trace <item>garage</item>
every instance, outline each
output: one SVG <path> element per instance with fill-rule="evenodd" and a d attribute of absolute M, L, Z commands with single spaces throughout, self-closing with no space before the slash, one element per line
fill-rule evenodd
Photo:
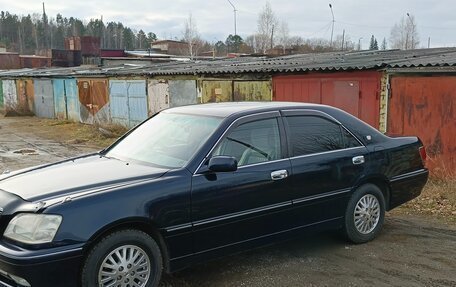
<path fill-rule="evenodd" d="M 329 105 L 339 108 L 361 119 L 374 127 L 379 128 L 379 108 L 380 100 L 379 100 L 381 72 L 365 71 L 367 72 L 350 72 L 328 73 L 314 73 L 299 75 L 283 75 L 273 76 L 273 83 L 274 89 L 273 100 L 278 101 L 283 101 L 306 102 Z"/>
<path fill-rule="evenodd" d="M 392 75 L 390 82 L 391 87 L 388 108 L 388 134 L 393 135 L 418 135 L 426 147 L 428 155 L 428 164 L 434 173 L 439 173 L 443 175 L 453 174 L 456 170 L 456 75 L 414 75 Z"/>
<path fill-rule="evenodd" d="M 133 127 L 148 118 L 148 107 L 146 90 L 146 80 L 109 80 L 109 90 L 110 100 L 111 116 L 112 122 L 118 124 L 128 127 Z"/>

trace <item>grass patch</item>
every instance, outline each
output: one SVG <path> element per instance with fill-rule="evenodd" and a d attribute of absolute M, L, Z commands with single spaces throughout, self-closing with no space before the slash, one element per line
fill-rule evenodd
<path fill-rule="evenodd" d="M 393 210 L 393 213 L 412 215 L 417 214 L 421 215 L 432 216 L 451 224 L 456 224 L 456 179 L 452 178 L 444 179 L 440 177 L 431 177 L 425 187 L 421 195 L 417 198 Z"/>

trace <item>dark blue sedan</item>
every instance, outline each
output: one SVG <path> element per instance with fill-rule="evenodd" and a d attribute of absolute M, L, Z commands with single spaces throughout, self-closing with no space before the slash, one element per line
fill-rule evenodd
<path fill-rule="evenodd" d="M 3 235 L 0 241 L 0 286 L 118 286 L 133 287 L 158 286 L 162 272 L 172 272 L 211 258 L 247 249 L 304 232 L 333 228 L 342 230 L 351 242 L 364 243 L 376 237 L 382 228 L 385 212 L 418 196 L 427 180 L 428 172 L 425 166 L 426 151 L 418 137 L 390 138 L 341 110 L 321 105 L 273 102 L 267 103 L 249 103 L 206 104 L 168 109 L 156 115 L 129 132 L 110 147 L 98 153 L 5 174 L 0 177 L 0 231 Z"/>

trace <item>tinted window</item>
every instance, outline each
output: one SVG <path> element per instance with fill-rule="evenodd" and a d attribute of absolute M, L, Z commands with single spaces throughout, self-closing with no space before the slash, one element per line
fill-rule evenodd
<path fill-rule="evenodd" d="M 345 148 L 357 147 L 361 145 L 357 139 L 346 130 L 343 128 L 341 128 L 343 137 L 344 138 Z"/>
<path fill-rule="evenodd" d="M 222 140 L 213 153 L 213 155 L 223 155 L 236 157 L 239 166 L 247 165 L 279 159 L 281 158 L 281 151 L 279 131 L 277 119 L 272 119 L 260 120 L 243 124 L 234 129 Z"/>
<path fill-rule="evenodd" d="M 323 152 L 341 149 L 354 146 L 359 146 L 359 144 L 355 138 L 338 124 L 321 117 L 313 116 L 291 116 L 287 118 L 290 135 L 291 152 L 292 156 L 297 156 Z"/>

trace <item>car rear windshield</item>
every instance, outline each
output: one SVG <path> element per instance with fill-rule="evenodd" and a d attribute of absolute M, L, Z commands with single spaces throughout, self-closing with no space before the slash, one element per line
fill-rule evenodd
<path fill-rule="evenodd" d="M 157 115 L 140 126 L 109 150 L 106 154 L 107 157 L 112 157 L 128 161 L 136 161 L 161 167 L 172 168 L 179 168 L 185 166 L 197 151 L 217 128 L 221 122 L 223 118 L 194 115 L 168 113 L 164 112 Z"/>

